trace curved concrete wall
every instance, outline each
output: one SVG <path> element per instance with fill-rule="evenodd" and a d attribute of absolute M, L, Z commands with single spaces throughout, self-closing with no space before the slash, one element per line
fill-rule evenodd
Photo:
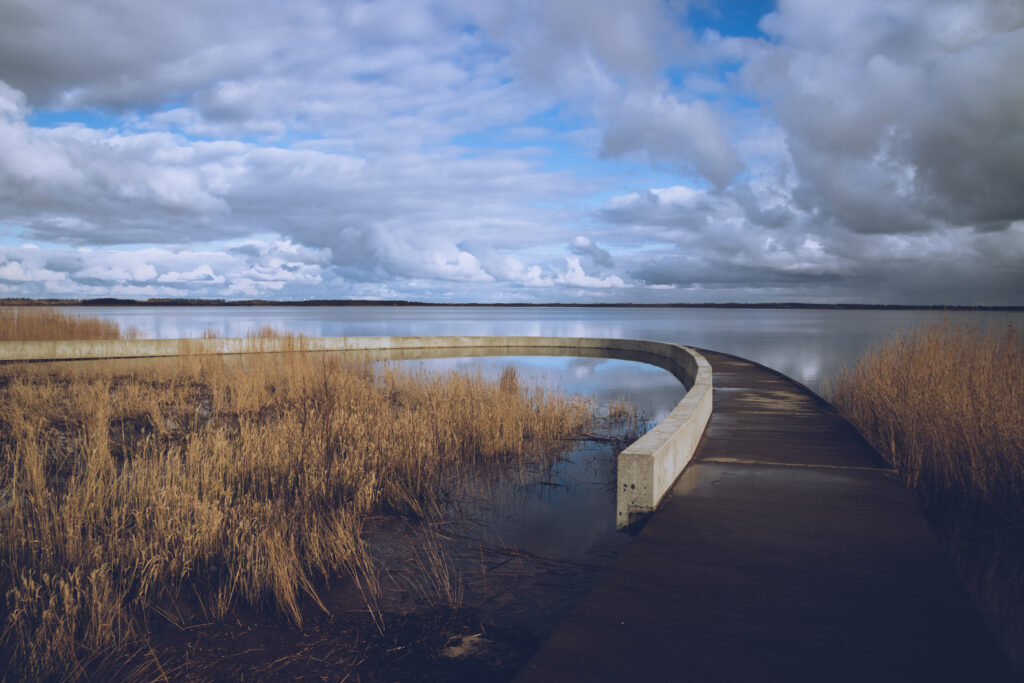
<path fill-rule="evenodd" d="M 226 354 L 298 350 L 357 352 L 365 353 L 407 351 L 435 355 L 462 350 L 468 355 L 520 355 L 537 353 L 625 358 L 653 364 L 667 369 L 683 382 L 689 391 L 665 419 L 622 452 L 618 458 L 617 503 L 617 527 L 623 528 L 636 518 L 652 511 L 693 455 L 712 411 L 712 378 L 710 365 L 699 353 L 689 348 L 664 342 L 624 339 L 545 337 L 441 337 L 373 337 L 155 340 L 0 342 L 0 361 L 82 360 L 87 359 L 164 357 L 186 354 Z"/>

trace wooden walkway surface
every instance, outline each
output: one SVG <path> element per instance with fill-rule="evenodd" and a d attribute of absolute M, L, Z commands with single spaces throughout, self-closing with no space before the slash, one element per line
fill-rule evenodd
<path fill-rule="evenodd" d="M 522 681 L 1002 681 L 1015 679 L 967 593 L 949 565 L 911 495 L 863 438 L 825 402 L 775 371 L 726 355 L 702 350 L 714 370 L 714 413 L 694 458 L 640 534 L 514 680 Z"/>

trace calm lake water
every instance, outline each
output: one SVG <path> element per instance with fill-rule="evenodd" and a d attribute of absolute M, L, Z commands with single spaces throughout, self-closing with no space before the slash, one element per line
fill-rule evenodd
<path fill-rule="evenodd" d="M 225 337 L 238 337 L 262 325 L 312 336 L 519 335 L 635 338 L 667 341 L 734 354 L 774 368 L 817 391 L 845 365 L 852 365 L 862 351 L 893 334 L 948 315 L 952 319 L 999 326 L 1015 323 L 1024 326 L 1024 312 L 956 312 L 945 314 L 932 311 L 705 309 L 414 307 L 80 307 L 72 310 L 105 318 L 136 328 L 146 338 L 173 338 L 198 335 L 209 329 Z"/>
<path fill-rule="evenodd" d="M 614 428 L 600 419 L 587 436 L 565 444 L 565 453 L 550 469 L 505 471 L 504 476 L 458 498 L 444 523 L 448 555 L 461 578 L 465 590 L 464 603 L 501 626 L 546 634 L 555 628 L 631 540 L 630 535 L 616 530 L 616 476 L 618 452 L 634 440 L 638 434 L 624 425 Z M 454 370 L 477 372 L 496 380 L 506 366 L 515 365 L 524 386 L 540 385 L 594 397 L 598 405 L 618 396 L 634 403 L 651 422 L 664 418 L 685 394 L 685 387 L 668 371 L 648 364 L 622 360 L 578 357 L 498 356 L 392 361 L 400 366 L 412 364 L 430 371 Z M 382 558 L 382 565 L 391 567 L 400 565 L 399 558 Z M 395 537 L 384 536 L 391 543 Z"/>

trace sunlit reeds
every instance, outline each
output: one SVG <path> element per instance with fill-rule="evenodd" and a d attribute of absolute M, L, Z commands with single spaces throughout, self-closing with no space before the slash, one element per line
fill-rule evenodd
<path fill-rule="evenodd" d="M 378 579 L 360 535 L 364 516 L 384 511 L 429 520 L 481 472 L 513 471 L 554 462 L 567 445 L 562 439 L 587 431 L 592 417 L 589 402 L 525 385 L 510 371 L 499 381 L 487 381 L 478 373 L 433 374 L 348 365 L 328 354 L 297 352 L 224 357 L 187 355 L 169 361 L 3 366 L 0 370 L 0 585 L 6 604 L 0 669 L 15 677 L 81 676 L 92 659 L 134 649 L 144 639 L 150 614 L 174 615 L 180 600 L 196 600 L 208 618 L 222 618 L 239 603 L 269 610 L 300 626 L 306 609 L 325 609 L 317 587 L 336 575 L 355 581 L 372 605 Z M 439 598 L 457 604 L 462 595 L 440 550 L 424 535 L 420 560 Z M 256 346 L 269 331 L 250 340 Z"/>
<path fill-rule="evenodd" d="M 1024 329 L 1012 326 L 1000 330 L 946 322 L 918 329 L 877 346 L 860 358 L 854 368 L 842 371 L 830 393 L 832 401 L 900 472 L 923 500 L 949 506 L 984 509 L 1001 516 L 1024 517 Z"/>
<path fill-rule="evenodd" d="M 135 330 L 124 330 L 115 322 L 101 319 L 96 317 L 75 315 L 63 309 L 42 307 L 0 306 L 0 341 L 82 340 L 105 340 L 135 337 Z"/>

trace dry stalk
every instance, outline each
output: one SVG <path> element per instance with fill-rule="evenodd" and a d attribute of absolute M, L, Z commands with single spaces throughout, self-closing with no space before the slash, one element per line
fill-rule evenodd
<path fill-rule="evenodd" d="M 1012 326 L 1001 330 L 944 322 L 918 329 L 876 346 L 858 360 L 855 368 L 842 371 L 830 392 L 832 401 L 900 472 L 922 499 L 958 508 L 965 507 L 1007 517 L 1013 523 L 1021 523 L 1024 506 L 1024 329 Z"/>
<path fill-rule="evenodd" d="M 197 601 L 205 619 L 222 619 L 238 604 L 263 606 L 301 627 L 305 608 L 326 609 L 315 588 L 326 577 L 346 576 L 355 581 L 380 625 L 378 572 L 360 538 L 363 517 L 385 511 L 432 519 L 465 486 L 488 473 L 512 472 L 556 461 L 569 438 L 590 428 L 590 403 L 525 385 L 510 371 L 501 382 L 486 381 L 479 373 L 430 374 L 343 364 L 335 355 L 301 352 L 303 339 L 294 337 L 295 352 L 224 357 L 191 355 L 163 362 L 63 364 L 51 367 L 13 365 L 0 367 L 0 587 L 7 603 L 0 641 L 0 668 L 15 678 L 83 677 L 95 656 L 128 656 L 144 643 L 148 618 L 181 601 Z M 462 587 L 437 538 L 425 534 L 421 545 L 423 570 L 438 601 L 459 605 Z M 254 349 L 271 334 L 264 331 L 250 337 Z"/>

